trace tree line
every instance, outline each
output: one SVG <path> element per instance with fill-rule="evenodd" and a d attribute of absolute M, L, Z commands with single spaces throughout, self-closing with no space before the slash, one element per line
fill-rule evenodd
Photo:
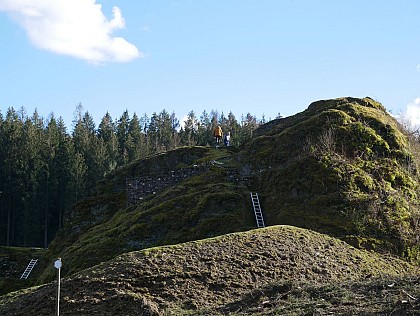
<path fill-rule="evenodd" d="M 107 111 L 97 128 L 91 115 L 79 104 L 76 108 L 72 131 L 69 133 L 62 118 L 57 118 L 52 114 L 46 119 L 40 116 L 36 110 L 30 118 L 22 107 L 18 112 L 11 106 L 4 115 L 0 113 L 0 244 L 9 246 L 46 247 L 61 227 L 64 212 L 83 198 L 93 193 L 96 183 L 107 174 L 120 166 L 155 153 L 163 152 L 183 146 L 204 145 L 213 145 L 213 130 L 219 124 L 224 131 L 231 133 L 231 146 L 238 146 L 250 139 L 253 131 L 258 125 L 265 122 L 264 117 L 260 120 L 248 113 L 238 121 L 231 111 L 227 116 L 212 110 L 209 114 L 205 110 L 198 118 L 192 110 L 181 124 L 175 114 L 163 110 L 159 113 L 154 112 L 150 117 L 146 114 L 140 117 L 134 113 L 131 118 L 127 110 L 115 121 Z"/>

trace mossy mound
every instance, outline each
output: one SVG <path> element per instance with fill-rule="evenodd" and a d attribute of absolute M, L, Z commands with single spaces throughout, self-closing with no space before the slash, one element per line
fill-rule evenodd
<path fill-rule="evenodd" d="M 240 233 L 235 233 L 209 239 L 127 253 L 117 258 L 86 270 L 64 279 L 61 287 L 62 303 L 61 301 L 62 315 L 89 315 L 93 312 L 102 315 L 152 315 L 202 314 L 216 314 L 210 311 L 220 311 L 228 309 L 236 302 L 240 301 L 252 294 L 280 282 L 286 282 L 316 286 L 353 280 L 363 280 L 381 276 L 400 276 L 414 274 L 416 270 L 409 264 L 395 258 L 386 257 L 370 252 L 358 250 L 339 240 L 308 230 L 287 226 L 276 226 Z M 30 290 L 25 293 L 13 293 L 0 298 L 0 313 L 7 311 L 9 315 L 24 315 L 34 312 L 38 315 L 45 315 L 54 310 L 54 295 L 56 284 L 51 284 Z"/>
<path fill-rule="evenodd" d="M 319 101 L 310 105 L 307 110 L 289 118 L 273 121 L 255 133 L 260 136 L 252 140 L 240 154 L 242 162 L 249 165 L 257 172 L 256 190 L 260 192 L 268 225 L 285 224 L 308 228 L 335 236 L 359 246 L 380 251 L 387 251 L 420 263 L 419 239 L 420 229 L 418 224 L 420 212 L 417 200 L 419 195 L 419 177 L 416 159 L 410 151 L 409 140 L 403 133 L 396 120 L 387 113 L 383 106 L 371 99 L 340 98 L 335 100 Z"/>

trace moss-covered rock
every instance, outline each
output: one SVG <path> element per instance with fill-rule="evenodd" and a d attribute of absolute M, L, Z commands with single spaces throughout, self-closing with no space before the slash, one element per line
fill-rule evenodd
<path fill-rule="evenodd" d="M 211 237 L 237 231 L 244 231 L 256 227 L 249 192 L 254 191 L 259 193 L 266 225 L 286 224 L 309 229 L 342 239 L 355 246 L 401 256 L 414 262 L 420 262 L 419 238 L 420 230 L 420 208 L 417 202 L 419 194 L 418 155 L 413 150 L 409 139 L 393 117 L 389 115 L 381 104 L 369 98 L 341 98 L 314 102 L 304 111 L 290 117 L 269 122 L 255 131 L 254 138 L 242 148 L 187 147 L 156 155 L 134 162 L 115 171 L 98 184 L 97 194 L 75 205 L 65 217 L 65 226 L 51 245 L 45 260 L 44 272 L 39 281 L 44 282 L 54 278 L 54 272 L 49 266 L 55 257 L 63 257 L 63 275 L 71 274 L 129 251 Z M 146 179 L 151 186 L 156 181 L 165 182 L 148 189 L 147 193 L 130 201 L 130 186 L 126 179 Z M 195 168 L 199 168 L 200 172 L 191 172 Z"/>
<path fill-rule="evenodd" d="M 270 125 L 270 130 L 263 126 L 264 133 L 260 131 L 255 134 L 262 135 L 254 139 L 241 154 L 241 161 L 252 166 L 254 170 L 259 170 L 256 188 L 263 197 L 265 212 L 268 224 L 288 224 L 317 230 L 350 241 L 359 246 L 365 246 L 380 251 L 386 251 L 403 256 L 411 260 L 419 261 L 418 252 L 418 236 L 420 232 L 418 227 L 419 211 L 417 200 L 419 189 L 417 166 L 413 166 L 415 159 L 409 149 L 408 140 L 393 117 L 387 114 L 383 106 L 371 99 L 340 98 L 335 100 L 319 101 L 311 104 L 307 110 L 292 117 L 278 120 Z"/>

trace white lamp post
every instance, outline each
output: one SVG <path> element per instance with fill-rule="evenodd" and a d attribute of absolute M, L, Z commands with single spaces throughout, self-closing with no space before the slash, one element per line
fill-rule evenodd
<path fill-rule="evenodd" d="M 59 304 L 60 298 L 60 275 L 62 264 L 61 258 L 58 258 L 54 263 L 55 268 L 58 270 L 58 281 L 57 298 L 57 308 L 56 315 L 59 316 L 60 312 Z"/>

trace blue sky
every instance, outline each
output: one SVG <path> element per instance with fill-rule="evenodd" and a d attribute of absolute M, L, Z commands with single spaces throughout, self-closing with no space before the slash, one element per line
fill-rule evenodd
<path fill-rule="evenodd" d="M 239 118 L 249 112 L 258 117 L 274 118 L 278 113 L 287 116 L 303 111 L 313 101 L 345 96 L 362 97 L 369 96 L 379 101 L 395 115 L 408 112 L 415 122 L 420 122 L 420 49 L 418 21 L 420 1 L 412 0 L 341 0 L 159 0 L 151 1 L 85 0 L 0 0 L 0 110 L 3 115 L 10 106 L 19 109 L 22 105 L 30 116 L 36 108 L 46 118 L 52 111 L 57 116 L 62 116 L 70 130 L 76 105 L 81 102 L 85 110 L 89 111 L 97 124 L 108 110 L 115 120 L 127 109 L 131 116 L 135 111 L 139 116 L 163 110 L 174 112 L 180 120 L 192 109 L 198 116 L 204 111 L 217 110 L 226 114 L 231 111 Z"/>

